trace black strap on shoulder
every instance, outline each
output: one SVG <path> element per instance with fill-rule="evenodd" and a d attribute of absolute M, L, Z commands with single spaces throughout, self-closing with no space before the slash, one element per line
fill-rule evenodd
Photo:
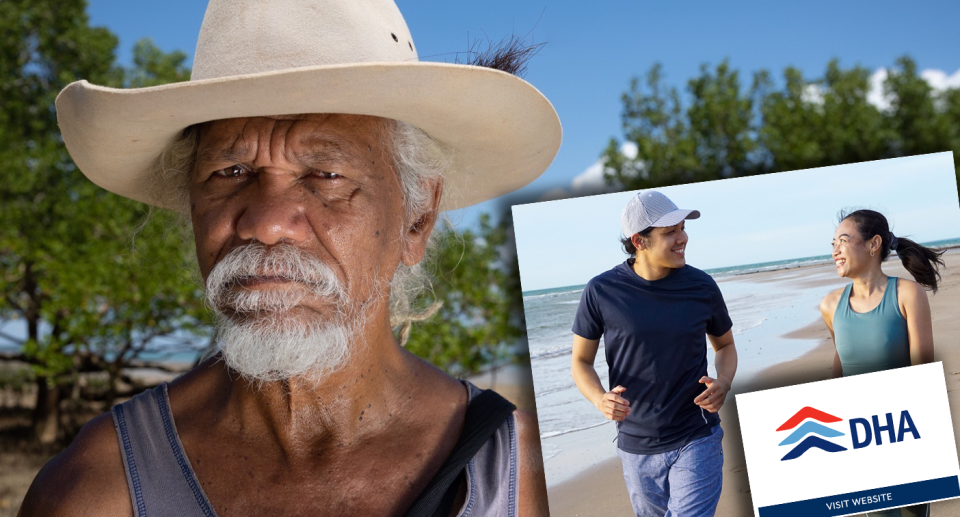
<path fill-rule="evenodd" d="M 455 482 L 467 464 L 493 434 L 517 407 L 492 390 L 485 390 L 471 400 L 467 408 L 463 430 L 452 452 L 428 485 L 404 515 L 406 517 L 448 516 L 459 488 Z"/>

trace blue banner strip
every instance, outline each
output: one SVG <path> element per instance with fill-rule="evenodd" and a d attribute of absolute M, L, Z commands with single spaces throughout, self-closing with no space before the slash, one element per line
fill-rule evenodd
<path fill-rule="evenodd" d="M 960 497 L 960 481 L 957 476 L 929 480 L 843 494 L 769 506 L 759 508 L 759 517 L 803 517 L 836 516 L 868 512 L 882 509 L 900 507 L 924 502 L 949 498 Z"/>

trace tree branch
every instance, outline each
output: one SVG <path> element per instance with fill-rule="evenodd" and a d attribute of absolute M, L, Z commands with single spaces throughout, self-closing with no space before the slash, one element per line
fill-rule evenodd
<path fill-rule="evenodd" d="M 26 343 L 25 342 L 24 340 L 20 340 L 14 337 L 13 336 L 3 332 L 0 332 L 0 337 L 4 338 L 10 341 L 15 344 L 23 346 L 22 345 Z"/>

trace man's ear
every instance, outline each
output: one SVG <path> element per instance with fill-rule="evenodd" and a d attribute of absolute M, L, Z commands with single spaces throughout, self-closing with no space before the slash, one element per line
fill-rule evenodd
<path fill-rule="evenodd" d="M 439 208 L 442 194 L 443 180 L 439 178 L 431 183 L 432 195 L 426 210 L 418 215 L 414 214 L 414 218 L 405 229 L 405 237 L 401 259 L 406 266 L 413 266 L 420 262 L 423 258 L 430 235 L 436 224 L 439 214 Z"/>
<path fill-rule="evenodd" d="M 637 250 L 645 250 L 646 248 L 645 243 L 642 237 L 638 233 L 631 235 L 631 241 L 634 246 Z"/>

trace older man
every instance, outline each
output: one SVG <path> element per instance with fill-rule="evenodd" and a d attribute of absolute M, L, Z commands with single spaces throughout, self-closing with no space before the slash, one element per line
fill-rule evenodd
<path fill-rule="evenodd" d="M 132 399 L 87 424 L 69 449 L 45 466 L 27 495 L 21 515 L 455 515 L 543 514 L 547 510 L 536 422 L 488 393 L 452 378 L 401 348 L 394 331 L 411 319 L 409 299 L 439 211 L 471 204 L 525 185 L 547 168 L 559 145 L 559 123 L 551 106 L 532 86 L 509 74 L 479 67 L 417 62 L 414 44 L 395 5 L 389 0 L 244 2 L 213 0 L 204 19 L 190 83 L 124 91 L 75 82 L 60 93 L 58 111 L 65 142 L 78 166 L 92 181 L 120 195 L 183 212 L 192 222 L 199 265 L 211 305 L 218 313 L 218 355 L 175 381 Z"/>

